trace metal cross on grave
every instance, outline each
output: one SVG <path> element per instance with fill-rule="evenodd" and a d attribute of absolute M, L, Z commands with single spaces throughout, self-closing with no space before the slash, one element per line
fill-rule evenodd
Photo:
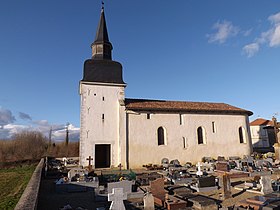
<path fill-rule="evenodd" d="M 92 169 L 91 161 L 93 160 L 93 159 L 90 155 L 86 160 L 90 161 L 89 162 L 88 167 L 90 172 Z"/>
<path fill-rule="evenodd" d="M 120 163 L 118 166 L 121 174 L 122 171 L 122 167 L 124 166 Z"/>
<path fill-rule="evenodd" d="M 125 207 L 123 201 L 124 200 L 128 199 L 127 198 L 127 193 L 123 193 L 123 188 L 113 188 L 111 194 L 108 194 L 108 201 L 112 201 L 111 205 L 110 206 L 110 210 L 125 210 Z"/>

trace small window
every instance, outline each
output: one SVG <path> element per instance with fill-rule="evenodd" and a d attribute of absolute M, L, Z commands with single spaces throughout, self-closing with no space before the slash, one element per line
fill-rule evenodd
<path fill-rule="evenodd" d="M 96 96 L 96 93 L 94 93 L 94 96 Z"/>
<path fill-rule="evenodd" d="M 183 147 L 185 150 L 188 146 L 187 142 L 187 138 L 185 137 L 183 137 Z"/>
<path fill-rule="evenodd" d="M 102 115 L 102 119 L 104 122 L 105 117 L 103 113 Z"/>
<path fill-rule="evenodd" d="M 165 131 L 163 127 L 159 127 L 157 131 L 158 141 L 158 145 L 165 145 L 166 144 L 165 139 Z"/>
<path fill-rule="evenodd" d="M 102 100 L 105 101 L 105 99 L 106 98 L 102 97 Z"/>
<path fill-rule="evenodd" d="M 198 144 L 205 144 L 205 132 L 203 128 L 202 127 L 198 127 L 197 132 L 197 136 Z"/>
<path fill-rule="evenodd" d="M 212 123 L 212 132 L 215 133 L 216 133 L 216 126 L 214 120 Z"/>
<path fill-rule="evenodd" d="M 239 127 L 239 131 L 238 129 L 239 135 L 239 139 L 240 143 L 246 143 L 246 139 L 245 130 L 243 127 Z"/>
<path fill-rule="evenodd" d="M 180 125 L 183 125 L 183 114 L 179 114 Z"/>
<path fill-rule="evenodd" d="M 149 112 L 147 115 L 147 119 L 151 119 L 151 114 Z"/>

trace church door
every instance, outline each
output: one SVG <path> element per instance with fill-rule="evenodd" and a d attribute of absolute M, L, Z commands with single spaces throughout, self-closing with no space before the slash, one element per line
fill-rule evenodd
<path fill-rule="evenodd" d="M 97 144 L 99 145 L 95 145 L 95 168 L 109 168 L 111 164 L 111 145 L 109 144 Z"/>

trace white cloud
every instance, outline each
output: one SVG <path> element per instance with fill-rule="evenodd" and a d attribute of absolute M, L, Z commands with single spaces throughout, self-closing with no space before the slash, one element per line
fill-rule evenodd
<path fill-rule="evenodd" d="M 273 15 L 270 15 L 268 18 L 268 20 L 272 22 L 273 24 L 277 24 L 280 23 L 280 12 Z"/>
<path fill-rule="evenodd" d="M 41 132 L 44 136 L 49 137 L 50 130 L 52 129 L 52 141 L 63 141 L 65 140 L 66 132 L 66 128 L 64 124 L 51 124 L 46 120 L 40 120 L 36 121 L 31 121 L 33 122 L 26 125 L 14 124 L 12 123 L 6 124 L 0 127 L 0 140 L 3 139 L 9 139 L 13 137 L 13 135 L 18 133 L 22 131 L 36 131 Z M 78 141 L 80 136 L 80 128 L 76 127 L 72 124 L 69 124 L 68 128 L 69 132 L 69 141 Z"/>
<path fill-rule="evenodd" d="M 213 43 L 213 42 L 217 42 L 221 44 L 223 43 L 229 38 L 237 35 L 239 31 L 239 27 L 233 25 L 231 22 L 225 20 L 222 22 L 218 21 L 218 22 L 214 24 L 212 28 L 215 30 L 216 30 L 216 32 L 212 34 L 208 34 L 207 37 L 209 38 L 208 41 L 208 42 Z"/>
<path fill-rule="evenodd" d="M 279 25 L 275 26 L 275 27 L 272 34 L 271 33 L 271 37 L 269 41 L 269 46 L 272 47 L 276 47 L 280 46 L 280 25 Z"/>
<path fill-rule="evenodd" d="M 68 128 L 69 134 L 69 140 L 71 141 L 75 141 L 79 140 L 80 132 L 80 128 L 74 126 L 73 124 L 69 124 Z M 52 135 L 52 139 L 53 139 L 57 141 L 64 141 L 66 137 L 66 131 L 65 126 L 61 129 L 53 130 Z"/>
<path fill-rule="evenodd" d="M 2 127 L 4 128 L 0 129 L 0 140 L 3 139 L 8 139 L 10 138 L 14 135 L 20 132 L 26 130 L 28 130 L 32 127 L 25 125 L 8 124 L 6 125 Z"/>
<path fill-rule="evenodd" d="M 259 44 L 257 43 L 253 43 L 249 44 L 243 47 L 243 51 L 248 57 L 252 57 L 253 55 L 259 51 Z"/>
<path fill-rule="evenodd" d="M 261 45 L 265 45 L 266 44 L 270 47 L 279 47 L 280 45 L 280 12 L 269 16 L 268 19 L 271 23 L 271 24 L 270 28 L 266 31 L 262 32 L 260 36 L 258 38 L 257 37 L 253 43 L 245 45 L 243 48 L 243 52 L 249 57 L 251 57 L 260 50 Z"/>

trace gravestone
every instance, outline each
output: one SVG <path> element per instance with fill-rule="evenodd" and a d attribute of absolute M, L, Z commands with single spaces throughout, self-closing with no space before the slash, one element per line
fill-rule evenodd
<path fill-rule="evenodd" d="M 260 182 L 261 186 L 261 193 L 264 194 L 268 194 L 273 192 L 271 181 L 271 176 L 261 176 Z"/>
<path fill-rule="evenodd" d="M 198 184 L 197 186 L 201 188 L 206 187 L 215 187 L 216 185 L 216 180 L 215 176 L 210 176 L 206 177 L 202 177 L 198 178 L 197 182 Z"/>
<path fill-rule="evenodd" d="M 222 177 L 222 187 L 223 195 L 223 199 L 227 199 L 232 197 L 231 191 L 231 187 L 230 178 L 228 174 L 226 172 Z"/>
<path fill-rule="evenodd" d="M 108 193 L 112 193 L 112 189 L 115 188 L 122 188 L 124 193 L 131 193 L 132 191 L 132 181 L 124 180 L 123 180 L 119 182 L 109 182 L 108 185 Z"/>
<path fill-rule="evenodd" d="M 162 206 L 164 206 L 165 199 L 165 195 L 166 193 L 164 189 L 164 179 L 162 178 L 160 178 L 150 182 L 150 186 L 151 192 L 154 197 L 154 201 L 157 205 Z"/>
<path fill-rule="evenodd" d="M 191 197 L 187 200 L 190 201 L 192 204 L 193 202 L 193 207 L 194 209 L 205 210 L 217 210 L 218 208 L 218 207 L 215 201 L 206 197 L 207 196 L 196 195 L 198 196 Z"/>
<path fill-rule="evenodd" d="M 204 176 L 197 178 L 197 183 L 193 184 L 190 185 L 190 188 L 197 191 L 198 192 L 205 192 L 215 190 L 217 189 L 216 182 L 216 178 L 213 176 L 202 177 Z M 186 187 L 189 184 L 185 184 Z"/>
<path fill-rule="evenodd" d="M 92 166 L 91 161 L 94 159 L 90 156 L 87 158 L 85 159 L 88 160 L 89 164 L 88 162 L 88 167 L 89 171 L 92 171 Z"/>
<path fill-rule="evenodd" d="M 155 209 L 154 204 L 154 199 L 153 195 L 149 192 L 147 192 L 144 197 L 143 199 L 144 203 L 144 210 L 153 210 Z"/>
<path fill-rule="evenodd" d="M 172 165 L 176 167 L 180 166 L 180 164 L 179 160 L 175 159 L 176 160 L 171 160 L 170 163 L 170 165 Z"/>
<path fill-rule="evenodd" d="M 164 168 L 168 168 L 169 164 L 169 159 L 168 158 L 164 158 L 161 160 L 161 164 L 162 164 Z"/>
<path fill-rule="evenodd" d="M 176 197 L 170 195 L 169 197 L 168 193 L 165 200 L 165 208 L 167 208 L 167 210 L 178 210 L 185 209 L 187 205 L 187 202 L 183 200 L 179 199 Z"/>
<path fill-rule="evenodd" d="M 218 156 L 217 161 L 226 161 L 224 156 Z"/>
<path fill-rule="evenodd" d="M 196 175 L 198 176 L 202 176 L 203 174 L 203 172 L 201 170 L 201 166 L 202 166 L 200 162 L 198 162 L 196 166 L 197 166 L 197 170 Z"/>
<path fill-rule="evenodd" d="M 163 178 L 159 178 L 155 180 L 150 182 L 150 186 L 151 192 L 153 195 L 156 194 L 165 194 L 164 185 L 164 180 Z"/>
<path fill-rule="evenodd" d="M 68 178 L 70 182 L 73 181 L 85 181 L 86 178 L 88 174 L 88 170 L 87 169 L 77 168 L 71 168 L 69 172 L 68 173 Z"/>
<path fill-rule="evenodd" d="M 127 193 L 125 193 L 123 192 L 123 188 L 113 188 L 112 193 L 110 194 L 108 194 L 108 201 L 112 201 L 112 202 L 110 206 L 110 210 L 125 210 L 125 207 L 123 201 L 127 199 Z"/>
<path fill-rule="evenodd" d="M 202 162 L 207 162 L 208 163 L 213 162 L 213 158 L 211 157 L 203 157 L 202 160 Z"/>
<path fill-rule="evenodd" d="M 221 171 L 226 171 L 224 172 L 229 171 L 228 163 L 226 162 L 217 162 L 216 165 L 216 170 Z"/>

